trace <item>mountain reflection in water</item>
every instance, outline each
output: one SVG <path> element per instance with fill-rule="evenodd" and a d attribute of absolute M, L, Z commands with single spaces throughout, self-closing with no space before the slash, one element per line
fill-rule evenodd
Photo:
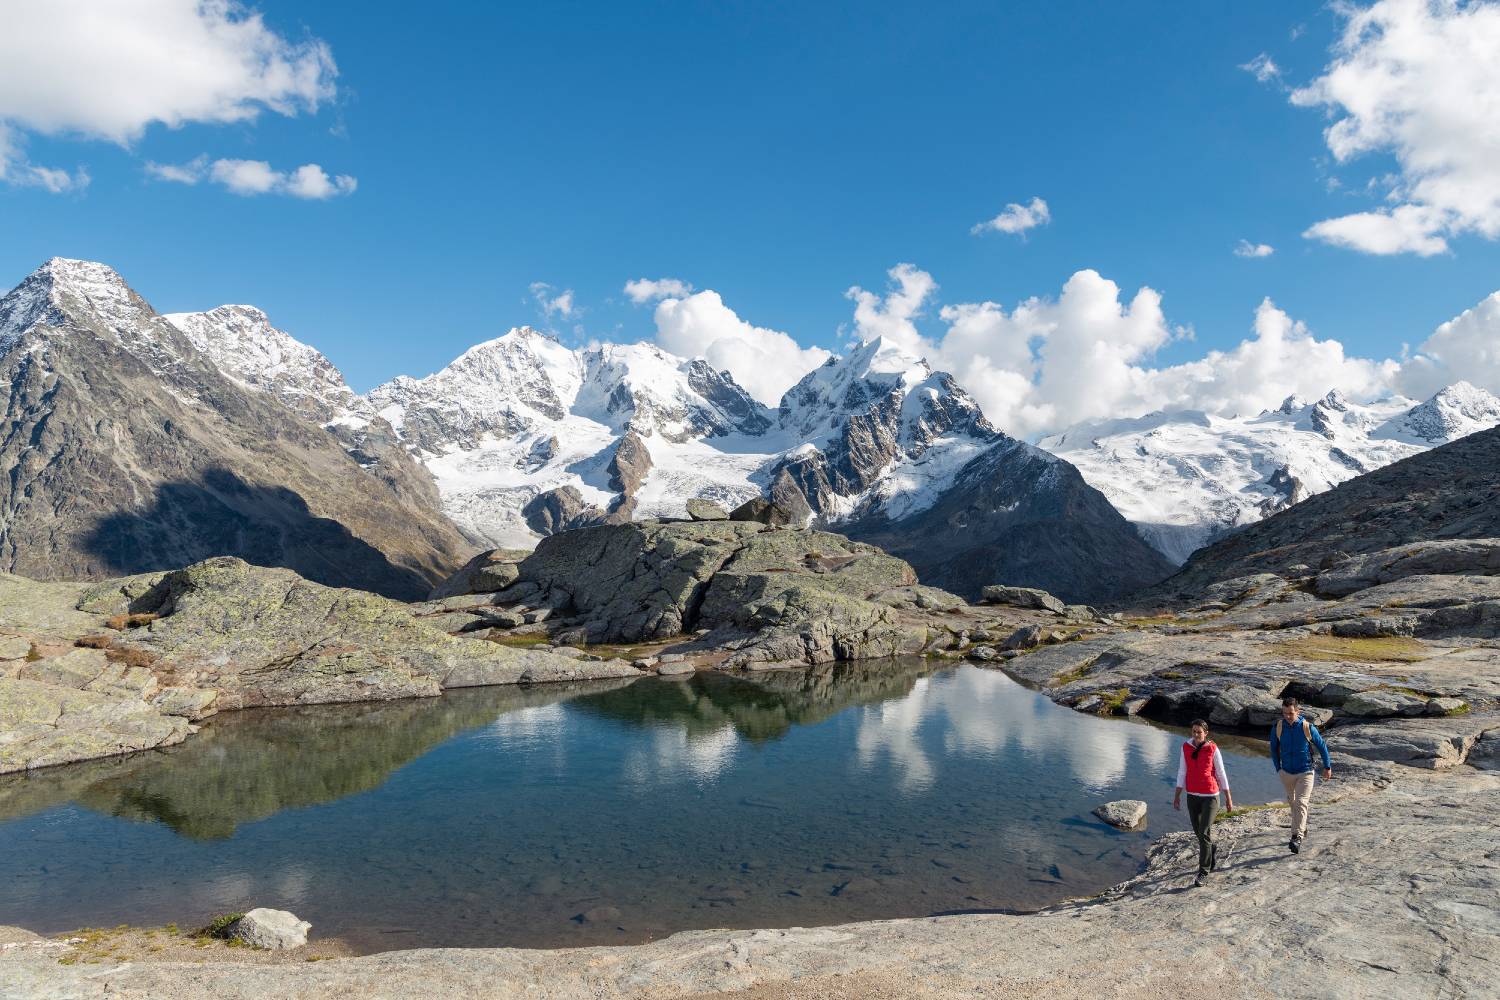
<path fill-rule="evenodd" d="M 341 936 L 361 951 L 420 946 L 551 946 L 639 941 L 690 928 L 811 925 L 966 909 L 1027 908 L 1101 888 L 1134 872 L 1152 835 L 1186 824 L 1168 805 L 1179 737 L 1141 722 L 1094 719 L 1054 704 L 993 670 L 912 660 L 843 664 L 781 672 L 452 691 L 436 699 L 227 713 L 175 749 L 0 778 L 0 922 L 49 931 L 120 922 L 188 925 L 250 906 L 289 908 L 313 923 L 315 936 Z M 1248 804 L 1280 794 L 1272 769 L 1224 745 L 1236 796 Z M 1153 802 L 1149 832 L 1120 833 L 1092 819 L 1090 809 L 1113 797 Z"/>

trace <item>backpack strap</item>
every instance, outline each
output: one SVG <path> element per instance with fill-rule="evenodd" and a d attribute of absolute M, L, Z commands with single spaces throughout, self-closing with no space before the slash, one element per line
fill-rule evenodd
<path fill-rule="evenodd" d="M 1309 753 L 1311 753 L 1311 723 L 1305 718 L 1303 718 L 1302 723 L 1304 737 L 1309 746 Z"/>

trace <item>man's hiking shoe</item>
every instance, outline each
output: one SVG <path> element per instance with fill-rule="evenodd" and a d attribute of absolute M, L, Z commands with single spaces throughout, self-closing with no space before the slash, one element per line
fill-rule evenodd
<path fill-rule="evenodd" d="M 1288 842 L 1289 850 L 1294 854 L 1299 853 L 1301 844 L 1300 841 L 1294 838 Z"/>
<path fill-rule="evenodd" d="M 1193 887 L 1200 888 L 1204 886 L 1204 876 L 1200 874 L 1194 879 Z"/>

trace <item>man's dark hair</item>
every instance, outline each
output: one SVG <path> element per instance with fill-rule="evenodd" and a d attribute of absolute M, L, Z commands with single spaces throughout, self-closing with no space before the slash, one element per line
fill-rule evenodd
<path fill-rule="evenodd" d="M 1208 723 L 1200 718 L 1191 721 L 1189 725 L 1189 729 L 1200 727 L 1206 730 L 1209 728 Z"/>
<path fill-rule="evenodd" d="M 1281 703 L 1283 707 L 1297 707 L 1299 704 L 1298 700 L 1294 697 L 1289 696 L 1283 698 Z"/>

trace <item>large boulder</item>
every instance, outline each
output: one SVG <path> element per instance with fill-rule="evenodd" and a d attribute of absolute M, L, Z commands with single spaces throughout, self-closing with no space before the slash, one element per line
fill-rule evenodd
<path fill-rule="evenodd" d="M 758 520 L 707 520 L 686 522 L 647 521 L 590 527 L 546 538 L 521 566 L 521 584 L 532 584 L 527 603 L 549 603 L 561 613 L 584 621 L 591 641 L 636 642 L 671 638 L 706 629 L 717 630 L 714 643 L 735 643 L 734 665 L 775 661 L 820 662 L 918 651 L 925 638 L 900 622 L 897 607 L 880 599 L 892 590 L 913 586 L 916 577 L 908 565 L 878 550 L 836 534 L 814 531 L 778 531 Z"/>
<path fill-rule="evenodd" d="M 1148 812 L 1147 803 L 1139 800 L 1117 800 L 1102 805 L 1093 810 L 1094 814 L 1105 822 L 1119 829 L 1132 830 L 1144 822 Z"/>
<path fill-rule="evenodd" d="M 530 554 L 528 550 L 497 548 L 476 555 L 457 571 L 437 586 L 430 595 L 430 599 L 436 600 L 465 595 L 500 591 L 514 583 L 519 576 L 519 563 Z"/>
<path fill-rule="evenodd" d="M 1045 610 L 1064 615 L 1067 606 L 1061 600 L 1044 590 L 1033 588 L 999 585 L 989 585 L 982 589 L 981 597 L 985 603 L 1006 605 L 1020 608 Z"/>
<path fill-rule="evenodd" d="M 785 527 L 792 524 L 793 518 L 789 512 L 770 500 L 758 497 L 753 497 L 730 512 L 729 517 L 732 521 L 757 523 L 772 527 Z"/>
<path fill-rule="evenodd" d="M 225 931 L 226 936 L 250 947 L 267 950 L 281 950 L 299 947 L 306 943 L 311 924 L 286 911 L 267 908 L 256 908 L 247 912 L 228 926 Z"/>
<path fill-rule="evenodd" d="M 710 500 L 699 498 L 692 498 L 686 501 L 686 512 L 691 519 L 697 521 L 716 521 L 728 519 L 728 512 L 720 505 Z"/>
<path fill-rule="evenodd" d="M 570 484 L 540 493 L 522 506 L 521 513 L 528 526 L 539 535 L 550 535 L 576 526 L 599 514 L 597 510 L 585 502 L 580 491 Z"/>

